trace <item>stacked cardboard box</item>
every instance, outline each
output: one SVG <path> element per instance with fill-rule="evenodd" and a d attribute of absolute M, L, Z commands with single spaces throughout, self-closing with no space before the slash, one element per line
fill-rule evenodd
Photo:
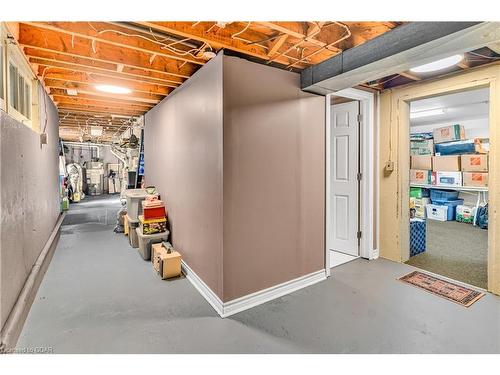
<path fill-rule="evenodd" d="M 461 162 L 463 178 L 463 186 L 488 187 L 488 179 L 489 175 L 488 170 L 488 156 L 483 154 L 472 154 L 470 155 L 461 155 Z"/>
<path fill-rule="evenodd" d="M 139 216 L 140 226 L 143 233 L 147 235 L 151 234 L 162 233 L 167 231 L 167 215 L 165 205 L 162 201 L 158 199 L 158 196 L 151 196 L 142 201 L 143 215 Z"/>

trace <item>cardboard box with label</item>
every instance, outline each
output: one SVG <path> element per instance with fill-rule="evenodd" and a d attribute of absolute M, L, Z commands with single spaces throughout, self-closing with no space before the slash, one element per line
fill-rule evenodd
<path fill-rule="evenodd" d="M 484 172 L 463 172 L 463 186 L 472 187 L 486 187 L 488 186 L 488 182 L 489 174 Z"/>
<path fill-rule="evenodd" d="M 461 170 L 465 172 L 488 172 L 488 155 L 482 154 L 469 154 L 467 155 L 461 155 Z"/>
<path fill-rule="evenodd" d="M 460 155 L 453 155 L 451 156 L 432 156 L 433 171 L 461 171 Z"/>
<path fill-rule="evenodd" d="M 415 198 L 413 203 L 415 211 L 415 216 L 416 218 L 425 219 L 426 217 L 426 205 L 431 203 L 430 199 L 428 198 L 421 198 L 419 199 Z"/>
<path fill-rule="evenodd" d="M 176 251 L 170 248 L 170 249 L 165 248 L 161 243 L 157 244 L 152 244 L 152 261 L 154 269 L 162 279 L 166 279 L 179 276 L 181 273 L 181 255 Z"/>
<path fill-rule="evenodd" d="M 430 156 L 434 155 L 434 144 L 433 139 L 428 139 L 426 140 L 411 140 L 410 143 L 410 155 L 413 156 L 426 155 L 430 155 Z"/>
<path fill-rule="evenodd" d="M 436 172 L 432 172 L 432 185 L 439 186 L 454 187 L 458 187 L 462 186 L 462 172 L 435 171 Z"/>
<path fill-rule="evenodd" d="M 432 170 L 432 156 L 428 155 L 424 156 L 420 155 L 414 155 L 412 156 L 411 157 L 411 169 L 430 170 Z"/>
<path fill-rule="evenodd" d="M 465 138 L 465 130 L 463 125 L 457 124 L 434 129 L 433 133 L 434 141 L 436 144 L 455 141 L 464 140 Z"/>
<path fill-rule="evenodd" d="M 427 170 L 423 170 L 411 169 L 410 172 L 410 183 L 416 184 L 420 184 L 429 185 L 431 182 L 431 171 Z"/>

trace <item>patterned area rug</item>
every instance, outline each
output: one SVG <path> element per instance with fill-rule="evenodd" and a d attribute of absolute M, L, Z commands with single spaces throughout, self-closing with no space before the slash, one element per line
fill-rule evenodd
<path fill-rule="evenodd" d="M 485 295 L 485 293 L 473 290 L 430 275 L 418 271 L 414 271 L 398 279 L 399 280 L 430 292 L 466 307 L 469 307 L 478 300 Z"/>

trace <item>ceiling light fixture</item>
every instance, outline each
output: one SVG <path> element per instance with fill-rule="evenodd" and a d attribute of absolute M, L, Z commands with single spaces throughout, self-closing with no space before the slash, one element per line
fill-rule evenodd
<path fill-rule="evenodd" d="M 211 59 L 215 57 L 216 56 L 215 52 L 211 51 L 209 51 L 205 50 L 204 52 L 203 50 L 202 56 L 206 59 Z"/>
<path fill-rule="evenodd" d="M 124 87 L 109 85 L 96 85 L 95 88 L 100 91 L 108 93 L 117 94 L 129 94 L 133 91 L 129 89 Z"/>
<path fill-rule="evenodd" d="M 463 59 L 463 55 L 458 54 L 426 64 L 415 67 L 409 70 L 416 73 L 422 73 L 436 71 L 444 69 L 450 67 L 459 63 Z"/>
<path fill-rule="evenodd" d="M 410 118 L 413 119 L 425 117 L 444 115 L 446 111 L 442 108 L 435 108 L 437 109 L 421 110 L 423 111 L 410 112 Z"/>

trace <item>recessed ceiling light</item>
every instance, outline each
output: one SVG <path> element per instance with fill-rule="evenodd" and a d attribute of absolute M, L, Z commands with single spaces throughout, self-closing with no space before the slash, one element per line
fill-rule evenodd
<path fill-rule="evenodd" d="M 124 87 L 109 85 L 95 85 L 96 89 L 103 92 L 117 94 L 128 94 L 132 92 L 133 91 L 129 89 Z"/>
<path fill-rule="evenodd" d="M 444 69 L 452 66 L 457 64 L 463 59 L 463 55 L 458 54 L 426 64 L 412 68 L 409 70 L 416 73 L 420 73 L 436 71 Z"/>
<path fill-rule="evenodd" d="M 413 112 L 410 113 L 410 118 L 412 119 L 431 116 L 444 115 L 445 113 L 445 109 L 441 108 L 435 108 L 437 109 L 432 109 L 419 111 Z"/>

